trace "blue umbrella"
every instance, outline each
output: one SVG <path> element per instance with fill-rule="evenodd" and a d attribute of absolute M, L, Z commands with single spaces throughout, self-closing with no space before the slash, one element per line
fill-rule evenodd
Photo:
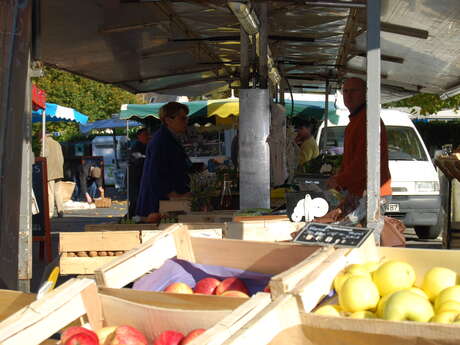
<path fill-rule="evenodd" d="M 45 112 L 47 122 L 70 121 L 85 124 L 88 120 L 88 116 L 82 114 L 74 109 L 66 107 L 51 103 L 46 103 L 46 107 Z M 41 122 L 42 120 L 43 110 L 32 111 L 32 122 Z"/>

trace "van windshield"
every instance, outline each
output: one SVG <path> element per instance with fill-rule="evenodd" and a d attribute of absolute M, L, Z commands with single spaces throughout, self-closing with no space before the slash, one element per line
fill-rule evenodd
<path fill-rule="evenodd" d="M 428 160 L 422 144 L 413 128 L 404 126 L 386 126 L 388 142 L 389 160 L 396 160 L 405 161 L 409 160 L 426 161 Z M 339 126 L 335 127 L 328 127 L 327 132 L 327 149 L 337 154 L 343 154 L 343 147 L 345 126 Z M 323 147 L 324 134 L 321 130 L 320 147 Z"/>

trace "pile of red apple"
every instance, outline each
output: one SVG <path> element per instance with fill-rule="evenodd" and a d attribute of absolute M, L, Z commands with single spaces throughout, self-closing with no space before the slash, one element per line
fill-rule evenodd
<path fill-rule="evenodd" d="M 95 332 L 79 326 L 71 327 L 64 331 L 61 337 L 61 344 L 66 345 L 148 345 L 147 339 L 145 337 L 140 331 L 133 327 L 124 325 L 126 326 L 113 326 L 103 328 Z M 200 335 L 205 332 L 205 329 L 196 329 L 189 332 L 185 337 L 182 333 L 171 330 L 164 331 L 154 340 L 153 345 L 185 345 L 187 344 Z"/>
<path fill-rule="evenodd" d="M 230 277 L 221 281 L 216 278 L 208 277 L 198 281 L 194 288 L 194 289 L 182 282 L 176 282 L 169 285 L 164 291 L 166 292 L 190 294 L 196 294 L 215 295 L 233 297 L 242 297 L 249 298 L 249 293 L 247 288 L 242 280 L 236 277 Z"/>

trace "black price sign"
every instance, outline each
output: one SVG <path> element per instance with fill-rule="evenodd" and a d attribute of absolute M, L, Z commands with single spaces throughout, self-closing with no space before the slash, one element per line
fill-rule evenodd
<path fill-rule="evenodd" d="M 293 241 L 294 242 L 302 244 L 319 245 L 331 245 L 339 247 L 360 247 L 373 231 L 373 229 L 352 227 L 338 225 L 315 223 L 309 223 L 299 232 Z"/>

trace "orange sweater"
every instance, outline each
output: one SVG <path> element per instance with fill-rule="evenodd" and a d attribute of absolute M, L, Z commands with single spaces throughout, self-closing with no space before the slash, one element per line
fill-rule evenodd
<path fill-rule="evenodd" d="M 367 171 L 366 132 L 366 108 L 362 108 L 357 114 L 350 116 L 350 122 L 345 130 L 344 143 L 344 152 L 342 164 L 336 176 L 338 183 L 343 189 L 347 190 L 352 194 L 361 197 L 364 191 L 367 187 Z M 380 162 L 381 172 L 381 188 L 380 190 L 381 196 L 387 196 L 392 194 L 391 185 L 391 178 L 388 163 L 388 151 L 386 130 L 382 120 L 381 123 L 381 158 Z"/>

